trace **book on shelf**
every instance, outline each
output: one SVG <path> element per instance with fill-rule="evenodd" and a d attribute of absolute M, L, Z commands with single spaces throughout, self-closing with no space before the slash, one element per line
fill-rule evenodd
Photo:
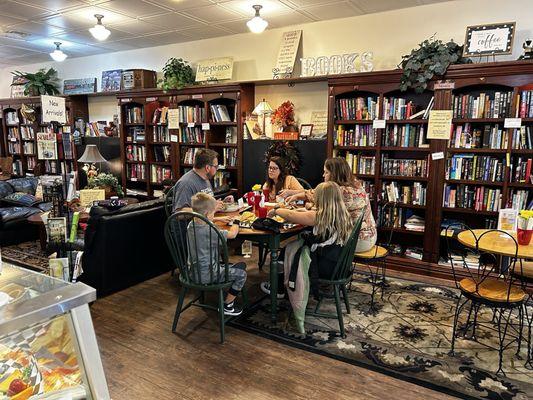
<path fill-rule="evenodd" d="M 384 182 L 382 184 L 382 197 L 385 202 L 398 202 L 404 204 L 418 205 L 425 206 L 426 204 L 426 188 L 421 182 L 414 182 L 410 184 L 404 184 L 393 181 L 388 183 Z"/>
<path fill-rule="evenodd" d="M 11 155 L 20 155 L 21 153 L 21 147 L 19 142 L 8 142 L 8 154 Z"/>
<path fill-rule="evenodd" d="M 223 148 L 223 155 L 224 165 L 227 167 L 233 167 L 237 165 L 237 149 L 235 148 Z"/>
<path fill-rule="evenodd" d="M 196 126 L 192 127 L 181 126 L 180 129 L 181 139 L 181 143 L 205 143 L 205 132 L 200 126 Z"/>
<path fill-rule="evenodd" d="M 473 148 L 500 149 L 507 149 L 509 136 L 507 130 L 502 129 L 498 124 L 493 125 L 489 124 L 485 124 L 484 126 L 474 126 L 470 123 L 460 124 L 461 125 L 452 126 L 450 141 L 450 146 L 453 148 L 464 148 L 468 149 Z"/>
<path fill-rule="evenodd" d="M 138 180 L 145 180 L 146 178 L 146 172 L 145 165 L 139 164 L 130 164 L 128 165 L 127 166 L 127 177 L 128 179 L 133 181 Z"/>
<path fill-rule="evenodd" d="M 419 113 L 417 113 L 417 107 L 412 100 L 408 100 L 404 98 L 397 98 L 393 97 L 389 98 L 385 97 L 383 101 L 383 119 L 388 120 L 400 120 L 411 119 L 412 115 L 422 115 Z M 422 111 L 425 112 L 425 109 Z"/>
<path fill-rule="evenodd" d="M 425 126 L 417 124 L 415 125 L 407 124 L 403 125 L 395 124 L 387 125 L 386 131 L 382 137 L 382 146 L 391 147 L 429 147 L 429 143 L 426 142 Z"/>
<path fill-rule="evenodd" d="M 12 174 L 18 176 L 22 176 L 24 175 L 24 171 L 22 161 L 20 160 L 14 160 L 12 163 Z"/>
<path fill-rule="evenodd" d="M 498 182 L 503 182 L 505 170 L 505 159 L 491 156 L 480 156 L 472 154 L 455 154 L 446 160 L 446 167 L 445 178 L 455 180 L 476 180 Z"/>
<path fill-rule="evenodd" d="M 382 228 L 404 228 L 408 230 L 419 231 L 424 231 L 425 226 L 425 222 L 423 218 L 414 214 L 413 210 L 396 207 L 386 207 L 380 206 L 378 209 L 378 221 L 380 221 Z"/>
<path fill-rule="evenodd" d="M 20 129 L 22 139 L 25 140 L 33 140 L 35 139 L 35 135 L 33 127 L 29 126 L 22 126 Z"/>
<path fill-rule="evenodd" d="M 20 132 L 18 127 L 8 127 L 8 141 L 12 141 L 12 142 L 16 141 L 20 141 Z"/>
<path fill-rule="evenodd" d="M 533 159 L 530 157 L 514 157 L 511 159 L 510 170 L 510 174 L 511 182 L 526 183 L 533 183 L 531 179 L 532 177 L 532 165 Z"/>
<path fill-rule="evenodd" d="M 502 197 L 500 188 L 493 188 L 482 186 L 475 186 L 463 184 L 445 184 L 444 188 L 443 203 L 443 207 L 451 208 L 468 209 L 478 211 L 488 211 L 497 212 L 501 207 L 501 203 Z"/>
<path fill-rule="evenodd" d="M 195 148 L 187 148 L 182 159 L 182 163 L 187 164 L 193 164 L 196 153 L 199 149 Z"/>
<path fill-rule="evenodd" d="M 205 108 L 198 106 L 200 105 L 191 106 L 187 106 L 182 105 L 178 106 L 179 114 L 179 123 L 200 123 L 206 120 Z"/>
<path fill-rule="evenodd" d="M 377 138 L 376 130 L 372 128 L 370 124 L 366 125 L 356 125 L 348 129 L 343 125 L 338 125 L 336 134 L 335 139 L 335 145 L 340 146 L 376 146 L 376 136 Z"/>
<path fill-rule="evenodd" d="M 161 107 L 160 107 L 155 110 L 152 119 L 152 123 L 155 124 L 165 124 L 167 123 L 167 119 L 168 111 L 169 107 L 165 106 Z"/>
<path fill-rule="evenodd" d="M 475 270 L 479 270 L 479 255 L 469 251 L 465 253 L 451 252 L 451 259 L 447 260 L 443 258 L 440 258 L 438 264 L 444 266 L 452 268 L 452 262 L 454 268 L 466 268 Z"/>
<path fill-rule="evenodd" d="M 231 186 L 231 176 L 230 172 L 224 171 L 217 171 L 214 176 L 213 179 L 213 188 L 216 189 L 225 185 Z"/>
<path fill-rule="evenodd" d="M 154 127 L 153 136 L 153 141 L 156 142 L 170 142 L 170 135 L 169 131 L 168 126 L 164 125 L 159 125 Z"/>
<path fill-rule="evenodd" d="M 132 106 L 130 107 L 126 107 L 126 123 L 134 124 L 140 124 L 144 123 L 143 111 L 143 107 L 137 106 Z"/>
<path fill-rule="evenodd" d="M 48 174 L 55 174 L 59 173 L 58 166 L 58 161 L 52 160 L 45 160 L 44 163 L 45 168 L 45 172 Z"/>
<path fill-rule="evenodd" d="M 86 123 L 85 136 L 95 137 L 104 136 L 105 136 L 105 127 L 107 126 L 107 122 L 105 121 L 98 121 L 96 122 L 88 122 Z"/>
<path fill-rule="evenodd" d="M 232 117 L 229 112 L 227 106 L 223 104 L 212 104 L 210 105 L 211 113 L 211 120 L 214 122 L 230 122 L 235 120 L 233 114 L 233 120 Z"/>
<path fill-rule="evenodd" d="M 340 120 L 372 120 L 378 118 L 378 113 L 380 108 L 379 97 L 369 97 L 365 98 L 361 97 L 355 98 L 344 98 L 335 100 L 336 105 L 335 108 L 335 119 Z"/>
<path fill-rule="evenodd" d="M 154 157 L 154 161 L 159 162 L 170 162 L 171 152 L 170 146 L 166 145 L 155 145 L 154 147 L 153 145 Z"/>
<path fill-rule="evenodd" d="M 517 96 L 517 102 L 518 106 L 516 109 L 516 113 L 515 117 L 524 118 L 533 118 L 533 90 L 524 90 L 519 94 Z"/>
<path fill-rule="evenodd" d="M 509 191 L 509 195 L 507 199 L 507 208 L 511 208 L 521 210 L 533 209 L 533 191 L 525 189 L 515 189 L 511 188 Z"/>
<path fill-rule="evenodd" d="M 73 152 L 74 146 L 72 142 L 72 135 L 69 133 L 57 133 L 58 137 L 59 157 L 60 159 L 71 160 L 75 157 Z"/>
<path fill-rule="evenodd" d="M 521 126 L 520 129 L 514 129 L 513 132 L 512 141 L 513 149 L 532 150 L 533 148 L 533 126 L 529 125 L 525 126 Z"/>
<path fill-rule="evenodd" d="M 367 175 L 371 175 L 375 174 L 375 156 L 366 156 L 350 152 L 346 152 L 345 157 L 344 157 L 349 165 L 350 165 L 353 173 L 356 174 Z"/>
<path fill-rule="evenodd" d="M 126 145 L 126 159 L 129 161 L 145 162 L 146 160 L 146 150 L 144 146 L 138 145 Z"/>
<path fill-rule="evenodd" d="M 18 112 L 16 111 L 8 111 L 10 112 L 6 112 L 6 124 L 9 125 L 19 124 Z"/>
<path fill-rule="evenodd" d="M 382 175 L 393 176 L 422 177 L 427 177 L 429 164 L 429 159 L 392 159 L 385 156 L 382 159 Z"/>
<path fill-rule="evenodd" d="M 408 230 L 423 232 L 425 229 L 425 222 L 424 218 L 421 217 L 416 215 L 412 215 L 406 219 L 404 224 L 404 228 Z"/>
<path fill-rule="evenodd" d="M 503 92 L 497 91 L 493 93 L 486 93 L 482 92 L 478 95 L 472 94 L 452 95 L 453 113 L 453 118 L 468 119 L 495 118 L 504 118 L 510 116 L 510 113 L 512 104 L 512 92 Z"/>
<path fill-rule="evenodd" d="M 225 143 L 230 144 L 237 144 L 238 138 L 238 132 L 237 127 L 233 126 L 229 126 L 231 127 L 226 127 L 225 139 Z"/>
<path fill-rule="evenodd" d="M 127 141 L 140 142 L 144 142 L 145 140 L 145 131 L 144 127 L 137 126 L 135 127 L 129 127 L 128 130 L 126 139 Z"/>
<path fill-rule="evenodd" d="M 35 146 L 34 142 L 24 142 L 23 145 L 23 149 L 24 153 L 26 156 L 31 155 L 35 155 Z"/>
<path fill-rule="evenodd" d="M 159 184 L 163 182 L 164 180 L 168 180 L 172 178 L 172 172 L 170 167 L 166 167 L 162 166 L 152 165 L 151 168 L 151 182 Z"/>
<path fill-rule="evenodd" d="M 37 162 L 36 157 L 32 156 L 27 156 L 26 158 L 27 170 L 33 170 L 35 167 Z"/>

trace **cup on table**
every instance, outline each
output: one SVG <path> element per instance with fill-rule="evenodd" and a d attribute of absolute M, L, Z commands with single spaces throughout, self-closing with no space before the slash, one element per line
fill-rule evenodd
<path fill-rule="evenodd" d="M 265 198 L 265 201 L 269 202 L 269 198 L 270 190 L 266 188 L 263 189 L 263 194 Z"/>
<path fill-rule="evenodd" d="M 530 242 L 533 235 L 533 230 L 526 230 L 518 228 L 517 231 L 517 241 L 519 245 L 523 245 L 525 246 L 529 245 Z"/>
<path fill-rule="evenodd" d="M 249 206 L 253 206 L 254 204 L 254 193 L 252 192 L 248 192 L 242 197 L 245 197 Z"/>
<path fill-rule="evenodd" d="M 258 207 L 258 212 L 257 216 L 260 218 L 266 218 L 268 210 L 268 208 L 266 207 Z"/>

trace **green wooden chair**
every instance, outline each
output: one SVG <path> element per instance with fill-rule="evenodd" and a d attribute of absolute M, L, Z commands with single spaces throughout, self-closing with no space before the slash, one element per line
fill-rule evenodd
<path fill-rule="evenodd" d="M 319 291 L 319 299 L 314 310 L 306 312 L 307 315 L 328 318 L 337 318 L 339 323 L 340 332 L 342 337 L 346 337 L 340 298 L 340 293 L 342 292 L 343 297 L 347 313 L 351 313 L 346 285 L 350 283 L 352 272 L 352 265 L 364 214 L 364 211 L 356 221 L 348 240 L 344 246 L 330 279 L 319 279 L 319 284 L 329 287 L 333 287 L 333 297 L 330 292 Z M 336 314 L 330 314 L 318 311 L 324 298 L 331 298 L 332 296 L 335 300 L 336 310 Z"/>
<path fill-rule="evenodd" d="M 174 262 L 179 272 L 179 280 L 181 284 L 181 288 L 171 331 L 175 333 L 180 314 L 192 305 L 213 310 L 219 312 L 220 328 L 220 339 L 222 344 L 225 338 L 224 327 L 227 320 L 224 315 L 224 291 L 230 288 L 232 283 L 229 279 L 229 271 L 228 252 L 226 240 L 218 228 L 205 217 L 197 213 L 180 211 L 170 215 L 165 224 L 165 238 Z M 210 227 L 209 232 L 209 242 L 215 238 L 218 243 L 218 251 L 211 251 L 209 262 L 213 267 L 206 282 L 201 279 L 198 258 L 198 249 L 208 244 L 196 241 L 196 229 L 201 223 Z M 218 292 L 218 305 L 214 306 L 205 303 L 204 292 Z M 184 300 L 189 290 L 199 291 L 199 295 L 184 306 Z M 242 292 L 244 304 L 247 305 L 247 297 L 244 288 Z M 183 228 L 189 225 L 193 228 L 189 230 Z"/>

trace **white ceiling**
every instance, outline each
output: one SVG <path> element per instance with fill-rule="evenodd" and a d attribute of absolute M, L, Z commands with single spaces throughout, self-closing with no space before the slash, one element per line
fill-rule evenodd
<path fill-rule="evenodd" d="M 446 1 L 442 0 L 0 0 L 0 67 L 50 61 L 49 53 L 54 49 L 53 41 L 63 42 L 61 47 L 71 58 L 117 51 L 190 41 L 247 32 L 246 21 L 253 16 L 252 4 L 263 4 L 261 14 L 269 23 L 269 29 L 311 22 L 359 15 Z M 94 14 L 104 14 L 103 23 L 111 32 L 110 37 L 102 43 L 94 39 L 88 31 L 96 22 Z"/>

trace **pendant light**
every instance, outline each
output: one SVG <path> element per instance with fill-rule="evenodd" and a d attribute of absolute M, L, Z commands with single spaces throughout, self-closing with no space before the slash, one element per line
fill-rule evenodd
<path fill-rule="evenodd" d="M 102 23 L 102 20 L 104 16 L 100 14 L 96 14 L 94 15 L 97 19 L 97 23 L 94 27 L 89 29 L 90 32 L 94 38 L 100 41 L 102 41 L 106 40 L 109 36 L 111 32 L 107 29 L 105 27 Z"/>
<path fill-rule="evenodd" d="M 260 5 L 252 5 L 255 10 L 255 16 L 250 20 L 246 23 L 251 32 L 256 33 L 262 33 L 266 28 L 268 26 L 268 22 L 262 18 L 261 19 L 260 13 L 260 9 L 263 7 Z"/>
<path fill-rule="evenodd" d="M 67 53 L 66 55 L 60 48 L 61 42 L 54 42 L 55 46 L 56 44 L 56 48 L 53 52 L 49 53 L 49 54 L 54 61 L 60 62 L 64 61 L 67 57 Z"/>

